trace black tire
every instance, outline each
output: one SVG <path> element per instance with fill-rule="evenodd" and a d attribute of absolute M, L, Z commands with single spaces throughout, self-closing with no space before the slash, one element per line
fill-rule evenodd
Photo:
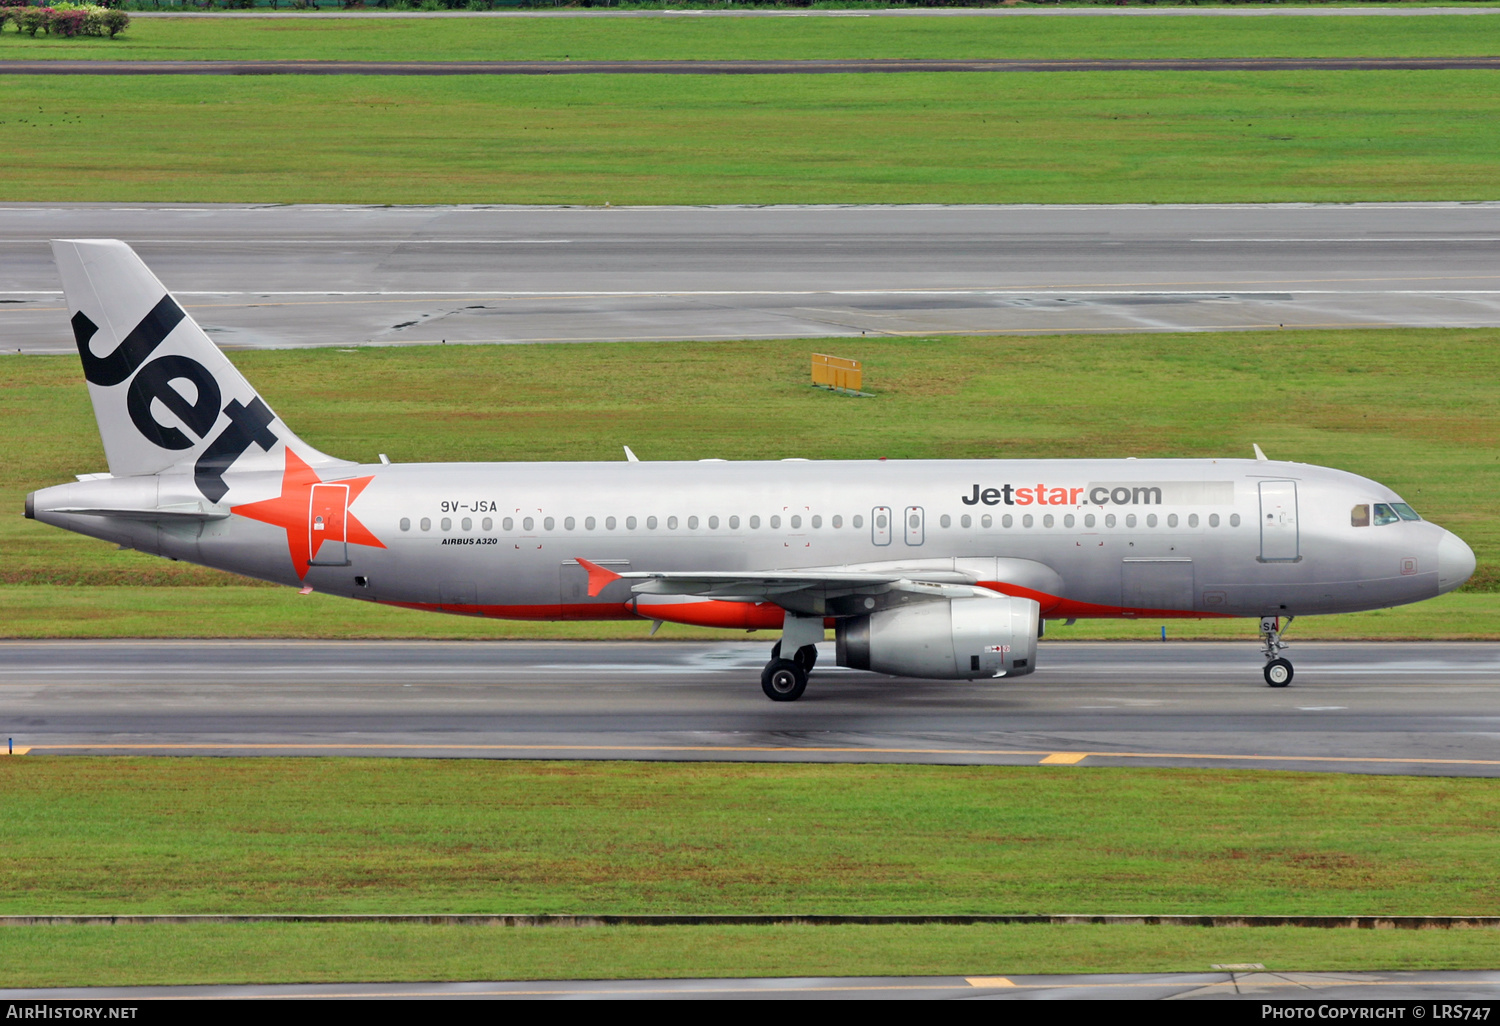
<path fill-rule="evenodd" d="M 817 662 L 817 648 L 813 645 L 808 645 L 801 648 L 796 652 L 794 661 L 809 675 Z"/>
<path fill-rule="evenodd" d="M 807 686 L 807 673 L 796 663 L 790 660 L 777 659 L 767 664 L 762 673 L 762 686 L 764 694 L 773 701 L 786 702 L 795 701 L 801 697 Z"/>
<path fill-rule="evenodd" d="M 1287 687 L 1291 682 L 1294 674 L 1292 663 L 1284 658 L 1276 658 L 1267 663 L 1263 671 L 1266 682 L 1270 687 L 1277 688 Z"/>

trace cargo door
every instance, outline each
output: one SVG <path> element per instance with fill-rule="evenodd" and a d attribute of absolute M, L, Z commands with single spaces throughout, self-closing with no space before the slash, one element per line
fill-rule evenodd
<path fill-rule="evenodd" d="M 348 566 L 346 523 L 350 489 L 348 485 L 319 483 L 311 488 L 309 520 L 309 565 L 334 566 Z"/>
<path fill-rule="evenodd" d="M 1259 562 L 1296 562 L 1300 560 L 1300 547 L 1296 485 L 1295 481 L 1264 481 L 1259 484 L 1260 510 L 1261 553 Z"/>
<path fill-rule="evenodd" d="M 1192 611 L 1194 607 L 1194 571 L 1192 559 L 1165 557 L 1161 558 L 1126 558 L 1122 563 L 1122 606 L 1129 611 Z"/>

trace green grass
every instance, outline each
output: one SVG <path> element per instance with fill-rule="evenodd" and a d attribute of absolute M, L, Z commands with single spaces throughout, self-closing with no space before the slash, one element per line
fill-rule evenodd
<path fill-rule="evenodd" d="M 368 77 L 0 77 L 7 102 L 0 116 L 0 169 L 11 194 L 32 201 L 663 204 L 744 203 L 980 203 L 1457 200 L 1494 200 L 1500 180 L 1500 94 L 1491 71 L 1151 73 L 1147 72 L 760 76 Z"/>
<path fill-rule="evenodd" d="M 525 60 L 912 58 L 1153 58 L 1493 55 L 1500 44 L 1500 18 L 1469 16 L 1294 18 L 1007 18 L 983 17 L 668 19 L 355 19 L 347 20 L 221 19 L 194 17 L 138 19 L 117 39 L 22 37 L 12 30 L 0 36 L 0 59 L 303 60 Z"/>
<path fill-rule="evenodd" d="M 1500 780 L 1193 770 L 367 759 L 62 758 L 30 755 L 0 759 L 0 911 L 20 914 L 189 912 L 974 913 L 1071 912 L 1238 914 L 1496 914 L 1500 899 L 1495 873 Z"/>
<path fill-rule="evenodd" d="M 1207 972 L 1214 964 L 1259 962 L 1271 972 L 1452 969 L 1493 969 L 1500 960 L 1500 930 L 1399 931 L 1043 925 L 966 926 L 714 927 L 495 928 L 463 926 L 309 925 L 304 924 L 9 928 L 0 930 L 0 988 L 170 984 L 465 980 L 650 979 L 701 977 L 904 975 L 982 975 L 1134 972 Z"/>
<path fill-rule="evenodd" d="M 652 639 L 647 621 L 553 622 L 493 620 L 431 614 L 316 594 L 301 596 L 290 588 L 244 586 L 227 577 L 225 586 L 126 586 L 0 585 L 0 637 L 24 639 L 107 638 L 411 639 L 658 640 L 773 640 L 774 633 L 750 634 L 664 623 Z M 1395 609 L 1298 619 L 1288 640 L 1500 640 L 1500 594 L 1458 593 Z M 1236 640 L 1249 644 L 1257 637 L 1252 619 L 1223 620 L 1083 620 L 1069 628 L 1056 621 L 1048 626 L 1047 640 L 1157 640 L 1164 624 L 1170 640 Z"/>
<path fill-rule="evenodd" d="M 646 459 L 1085 457 L 1206 457 L 1247 455 L 1253 440 L 1277 458 L 1339 467 L 1384 482 L 1474 546 L 1481 565 L 1470 592 L 1396 610 L 1298 622 L 1297 637 L 1496 637 L 1500 581 L 1500 525 L 1492 511 L 1500 483 L 1500 331 L 1486 329 L 790 341 L 391 348 L 242 352 L 231 356 L 299 435 L 326 452 L 372 462 L 380 451 L 399 461 L 530 460 L 615 460 L 624 438 Z M 18 637 L 196 636 L 640 637 L 644 624 L 502 624 L 383 608 L 250 584 L 239 578 L 114 547 L 18 517 L 25 492 L 106 468 L 82 377 L 74 357 L 9 357 L 0 398 L 0 437 L 9 438 L 0 472 L 0 634 Z M 847 400 L 805 385 L 808 352 L 827 350 L 863 360 L 876 400 Z M 1155 634 L 1157 624 L 1082 624 L 1054 630 L 1053 637 L 1140 637 Z M 1246 637 L 1246 625 L 1184 622 L 1169 625 L 1170 637 Z M 668 626 L 665 637 L 717 636 Z"/>

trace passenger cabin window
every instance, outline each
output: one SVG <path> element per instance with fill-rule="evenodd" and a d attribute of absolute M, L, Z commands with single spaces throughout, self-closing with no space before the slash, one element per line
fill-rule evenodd
<path fill-rule="evenodd" d="M 1241 520 L 1241 516 L 1237 513 L 1230 515 L 1229 521 L 1230 527 L 1239 527 Z"/>
<path fill-rule="evenodd" d="M 1174 513 L 1175 514 L 1169 514 L 1167 518 L 1167 526 L 1170 528 L 1177 528 L 1179 521 L 1178 515 Z"/>
<path fill-rule="evenodd" d="M 986 514 L 981 517 L 981 526 L 986 529 L 989 529 L 993 527 L 993 519 L 991 515 Z"/>
<path fill-rule="evenodd" d="M 596 527 L 596 521 L 595 517 L 591 516 L 586 518 L 585 517 L 584 525 L 586 530 L 590 531 L 594 531 Z"/>
<path fill-rule="evenodd" d="M 430 518 L 422 518 L 419 525 L 422 531 L 429 531 L 432 525 Z"/>
<path fill-rule="evenodd" d="M 1025 514 L 1022 519 L 1022 526 L 1025 528 L 1031 528 L 1034 523 L 1034 517 L 1030 514 Z"/>
<path fill-rule="evenodd" d="M 1135 528 L 1137 524 L 1137 516 L 1132 513 L 1126 515 L 1126 526 L 1129 528 Z"/>
<path fill-rule="evenodd" d="M 855 529 L 860 529 L 863 525 L 863 519 L 862 515 L 854 515 L 851 520 L 852 527 Z"/>
<path fill-rule="evenodd" d="M 625 526 L 627 530 L 635 530 L 637 526 L 637 518 L 633 516 L 628 516 L 625 521 Z"/>
<path fill-rule="evenodd" d="M 569 516 L 565 518 L 563 522 L 565 530 L 571 531 L 575 529 L 576 521 L 574 517 Z"/>
<path fill-rule="evenodd" d="M 1146 518 L 1146 523 L 1147 527 L 1153 528 L 1157 527 L 1158 519 L 1156 514 L 1148 514 Z"/>
<path fill-rule="evenodd" d="M 493 518 L 487 517 L 482 520 L 482 530 L 486 532 L 492 531 L 493 527 Z"/>
<path fill-rule="evenodd" d="M 1208 527 L 1215 528 L 1219 526 L 1220 518 L 1219 514 L 1215 513 L 1208 516 Z"/>
<path fill-rule="evenodd" d="M 655 530 L 658 526 L 658 518 L 654 516 L 648 516 L 646 523 L 646 527 L 650 530 Z"/>
<path fill-rule="evenodd" d="M 689 516 L 687 522 L 688 529 L 693 530 L 697 530 L 699 526 L 699 518 L 696 516 Z"/>
<path fill-rule="evenodd" d="M 1073 514 L 1066 514 L 1063 522 L 1065 528 L 1073 528 L 1076 522 Z"/>
<path fill-rule="evenodd" d="M 1374 524 L 1377 526 L 1382 526 L 1398 522 L 1401 518 L 1390 505 L 1382 503 L 1378 503 L 1374 505 Z"/>
<path fill-rule="evenodd" d="M 616 529 L 617 525 L 617 520 L 614 516 L 606 517 L 605 524 L 606 529 L 612 531 Z"/>
<path fill-rule="evenodd" d="M 943 514 L 940 518 L 940 526 L 944 528 L 950 528 L 952 523 L 951 516 L 947 514 Z"/>
<path fill-rule="evenodd" d="M 709 529 L 716 530 L 719 526 L 719 518 L 716 516 L 710 516 L 707 521 Z"/>
<path fill-rule="evenodd" d="M 1014 522 L 1012 515 L 1006 513 L 1001 520 L 1002 527 L 1008 529 L 1012 527 Z"/>
<path fill-rule="evenodd" d="M 535 524 L 534 518 L 530 517 L 525 517 L 522 521 L 522 527 L 524 531 L 530 532 L 534 530 Z M 446 522 L 444 528 L 447 529 Z"/>
<path fill-rule="evenodd" d="M 1105 515 L 1104 526 L 1107 528 L 1114 528 L 1117 522 L 1116 515 L 1111 513 Z"/>
<path fill-rule="evenodd" d="M 502 529 L 506 532 L 512 531 L 514 527 L 514 519 L 510 517 L 505 517 L 502 522 Z M 424 520 L 424 531 L 426 528 L 426 523 Z"/>
<path fill-rule="evenodd" d="M 757 516 L 751 516 L 749 519 L 748 524 L 751 529 L 759 529 L 760 523 L 760 518 Z"/>
<path fill-rule="evenodd" d="M 965 514 L 961 516 L 960 523 L 963 528 L 970 528 L 972 525 L 972 516 Z"/>
<path fill-rule="evenodd" d="M 461 522 L 461 529 L 466 532 L 472 531 L 472 518 L 464 517 Z"/>
<path fill-rule="evenodd" d="M 842 521 L 843 519 L 841 515 L 834 515 L 831 519 L 831 526 L 835 529 L 840 529 L 843 525 Z"/>
<path fill-rule="evenodd" d="M 441 519 L 440 526 L 442 531 L 451 531 L 452 527 L 452 519 L 446 517 Z"/>
<path fill-rule="evenodd" d="M 1046 514 L 1043 518 L 1043 526 L 1049 529 L 1053 527 L 1055 522 L 1053 514 Z"/>
<path fill-rule="evenodd" d="M 545 531 L 553 531 L 555 527 L 555 518 L 549 516 L 544 519 L 543 524 Z"/>
<path fill-rule="evenodd" d="M 822 526 L 822 517 L 819 515 L 813 515 L 811 518 L 811 527 L 814 529 L 820 529 Z"/>
<path fill-rule="evenodd" d="M 801 527 L 801 517 L 797 515 L 793 515 L 790 519 L 790 528 L 796 529 Z"/>
<path fill-rule="evenodd" d="M 1402 520 L 1411 521 L 1420 521 L 1421 518 L 1412 507 L 1404 503 L 1392 503 L 1391 506 L 1395 510 Z"/>
<path fill-rule="evenodd" d="M 728 527 L 733 530 L 740 528 L 740 518 L 737 516 L 731 516 L 728 521 Z"/>
<path fill-rule="evenodd" d="M 1199 515 L 1195 513 L 1189 515 L 1188 520 L 1188 526 L 1191 528 L 1197 528 L 1199 525 Z"/>
<path fill-rule="evenodd" d="M 400 523 L 400 530 L 404 532 L 411 530 L 411 520 L 408 518 L 401 518 Z"/>
<path fill-rule="evenodd" d="M 1090 513 L 1085 515 L 1084 520 L 1084 526 L 1091 529 L 1096 526 L 1096 518 L 1094 514 Z"/>

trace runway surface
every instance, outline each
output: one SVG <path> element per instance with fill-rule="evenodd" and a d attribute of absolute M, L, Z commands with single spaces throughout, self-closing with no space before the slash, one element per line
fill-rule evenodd
<path fill-rule="evenodd" d="M 957 59 L 672 60 L 405 61 L 273 60 L 0 60 L 0 75 L 400 75 L 404 76 L 638 74 L 700 75 L 759 75 L 859 73 L 1185 71 L 1490 70 L 1500 69 L 1500 58 L 1482 56 L 1451 58 L 1330 58 L 997 60 Z"/>
<path fill-rule="evenodd" d="M 773 338 L 834 336 L 1197 330 L 1292 327 L 1500 325 L 1500 203 L 1106 206 L 593 208 L 78 205 L 0 206 L 0 349 L 71 353 L 73 343 L 46 239 L 121 238 L 133 245 L 219 344 L 229 347 L 487 342 Z"/>
<path fill-rule="evenodd" d="M 113 1001 L 168 999 L 560 999 L 869 999 L 1130 1000 L 1205 999 L 1274 1002 L 1327 1001 L 1458 1001 L 1493 1002 L 1500 997 L 1500 973 L 1475 971 L 1295 973 L 1218 971 L 1201 973 L 1115 974 L 1064 976 L 873 977 L 420 983 L 394 983 L 234 986 L 136 987 L 0 990 L 0 1000 Z M 1452 1018 L 1465 1017 L 1455 1009 Z"/>
<path fill-rule="evenodd" d="M 1255 643 L 1090 643 L 1043 641 L 1036 674 L 1009 682 L 915 682 L 833 667 L 820 664 L 802 701 L 772 704 L 758 686 L 770 639 L 758 643 L 160 642 L 13 642 L 0 644 L 0 731 L 19 754 L 318 755 L 1121 766 L 1227 767 L 1500 777 L 1500 644 L 1302 643 L 1288 651 L 1298 670 L 1292 688 L 1266 688 Z"/>

